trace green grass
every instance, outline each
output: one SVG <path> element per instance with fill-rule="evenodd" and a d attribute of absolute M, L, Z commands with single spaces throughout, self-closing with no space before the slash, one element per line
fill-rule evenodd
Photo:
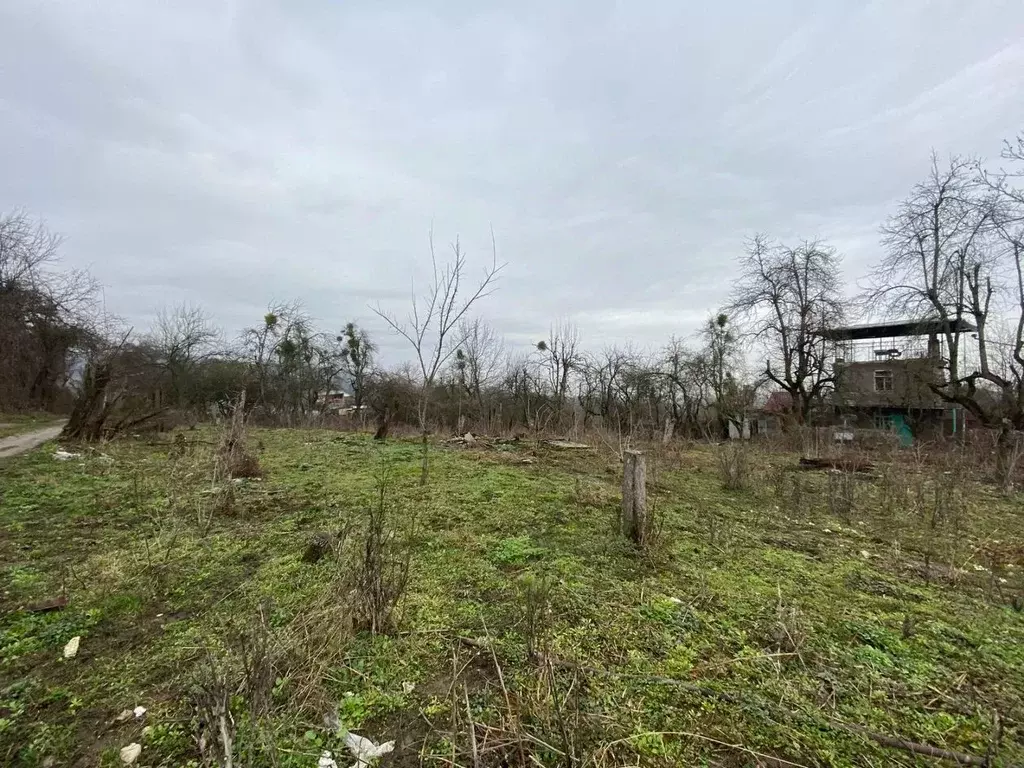
<path fill-rule="evenodd" d="M 186 433 L 202 441 L 182 457 L 165 447 L 123 440 L 71 462 L 53 462 L 47 448 L 0 466 L 0 760 L 2 764 L 117 765 L 117 749 L 135 740 L 144 744 L 139 766 L 197 765 L 191 695 L 210 656 L 230 665 L 263 605 L 278 658 L 271 714 L 255 730 L 239 703 L 239 748 L 266 765 L 266 739 L 276 744 L 278 765 L 312 766 L 323 748 L 347 759 L 340 735 L 322 723 L 325 709 L 336 708 L 342 725 L 377 740 L 396 739 L 396 765 L 468 763 L 468 707 L 480 737 L 510 731 L 507 696 L 538 761 L 556 766 L 569 746 L 590 765 L 746 765 L 759 753 L 805 765 L 927 765 L 931 761 L 881 746 L 837 726 L 843 722 L 961 752 L 985 755 L 997 711 L 1004 729 L 996 765 L 1024 763 L 1024 616 L 1010 604 L 1024 593 L 1024 513 L 1020 502 L 973 483 L 963 488 L 963 506 L 931 519 L 883 495 L 880 480 L 860 480 L 853 509 L 841 519 L 830 516 L 825 473 L 787 473 L 792 456 L 759 457 L 755 491 L 723 492 L 710 448 L 650 457 L 649 499 L 664 527 L 651 553 L 639 554 L 615 532 L 620 466 L 608 456 L 527 446 L 503 451 L 434 449 L 429 491 L 417 488 L 419 446 L 323 431 L 259 430 L 252 434 L 266 478 L 232 484 L 230 498 L 210 486 L 212 432 Z M 392 467 L 392 519 L 415 543 L 410 583 L 392 636 L 351 633 L 338 583 L 345 569 L 330 557 L 312 566 L 300 560 L 310 536 L 364 520 L 382 462 Z M 70 601 L 64 610 L 35 614 L 23 608 L 65 592 Z M 83 637 L 78 657 L 64 661 L 60 649 L 75 634 Z M 147 706 L 144 721 L 114 722 L 119 711 Z M 527 656 L 528 638 L 541 648 L 551 667 Z M 887 483 L 911 482 L 897 471 Z"/>

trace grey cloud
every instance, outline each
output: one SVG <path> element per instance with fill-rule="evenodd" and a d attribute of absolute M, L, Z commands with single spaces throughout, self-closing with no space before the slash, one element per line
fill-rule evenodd
<path fill-rule="evenodd" d="M 401 349 L 366 307 L 377 302 L 401 312 L 413 278 L 423 278 L 430 227 L 440 250 L 458 233 L 475 266 L 490 257 L 491 227 L 508 268 L 499 290 L 480 311 L 522 344 L 540 337 L 559 316 L 577 319 L 589 345 L 631 341 L 644 345 L 692 332 L 729 291 L 731 260 L 759 229 L 784 238 L 825 237 L 845 253 L 851 282 L 878 256 L 877 226 L 926 168 L 929 151 L 995 154 L 1001 140 L 1023 128 L 1024 7 L 1014 0 L 974 4 L 920 0 L 691 4 L 687 3 L 525 2 L 502 10 L 468 2 L 398 3 L 149 2 L 118 0 L 98 4 L 65 2 L 7 3 L 0 10 L 6 43 L 0 51 L 0 209 L 25 206 L 66 234 L 68 261 L 90 266 L 107 286 L 107 304 L 144 326 L 159 306 L 183 298 L 209 307 L 230 330 L 254 321 L 271 298 L 302 297 L 312 314 L 333 327 L 355 317 L 371 325 L 397 360 Z"/>

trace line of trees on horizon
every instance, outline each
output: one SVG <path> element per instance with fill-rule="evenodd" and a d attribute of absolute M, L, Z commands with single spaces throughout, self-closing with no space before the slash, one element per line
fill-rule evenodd
<path fill-rule="evenodd" d="M 610 345 L 600 349 L 587 348 L 576 325 L 561 319 L 531 349 L 512 349 L 479 311 L 488 294 L 500 286 L 501 265 L 494 259 L 477 284 L 469 280 L 466 258 L 457 241 L 447 262 L 438 259 L 431 244 L 434 283 L 424 296 L 414 298 L 408 323 L 375 309 L 413 354 L 410 363 L 388 369 L 379 364 L 377 340 L 355 322 L 330 331 L 317 327 L 298 301 L 276 304 L 230 340 L 202 308 L 183 304 L 162 311 L 148 330 L 125 329 L 101 312 L 98 285 L 86 272 L 59 269 L 60 237 L 20 210 L 0 217 L 0 412 L 28 409 L 61 410 L 92 396 L 82 437 L 111 434 L 172 412 L 198 415 L 225 408 L 242 389 L 255 418 L 278 423 L 302 424 L 323 415 L 326 393 L 342 388 L 351 393 L 356 412 L 385 432 L 389 423 L 404 422 L 423 430 L 566 430 L 597 425 L 630 433 L 662 434 L 667 428 L 691 437 L 723 435 L 730 420 L 780 390 L 792 424 L 806 423 L 827 406 L 835 384 L 834 355 L 824 333 L 870 308 L 891 316 L 944 320 L 945 379 L 931 385 L 936 396 L 1006 436 L 1024 429 L 1024 264 L 1024 134 L 1005 145 L 999 171 L 969 157 L 932 158 L 930 170 L 881 228 L 884 251 L 858 304 L 845 298 L 841 255 L 824 240 L 785 244 L 757 234 L 739 258 L 739 277 L 726 305 L 711 315 L 693 339 L 671 338 L 657 350 Z M 960 331 L 958 320 L 970 323 L 977 331 Z"/>

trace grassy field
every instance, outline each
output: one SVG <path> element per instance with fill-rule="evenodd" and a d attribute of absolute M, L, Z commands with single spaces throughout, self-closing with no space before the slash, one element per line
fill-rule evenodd
<path fill-rule="evenodd" d="M 0 765 L 118 765 L 118 749 L 139 742 L 141 766 L 198 765 L 203 701 L 223 690 L 233 718 L 235 765 L 315 766 L 323 749 L 350 766 L 344 731 L 397 744 L 381 765 L 859 765 L 934 765 L 934 759 L 880 744 L 857 728 L 991 759 L 993 765 L 1024 765 L 1024 505 L 948 470 L 899 463 L 865 477 L 793 470 L 795 456 L 755 454 L 748 488 L 724 491 L 714 448 L 674 449 L 649 456 L 649 500 L 662 527 L 650 551 L 639 553 L 616 533 L 621 466 L 609 450 L 563 451 L 536 444 L 434 449 L 429 488 L 418 488 L 418 446 L 401 441 L 379 446 L 361 436 L 324 431 L 258 430 L 251 434 L 265 477 L 213 486 L 213 431 L 184 432 L 187 445 L 124 440 L 58 463 L 50 446 L 0 465 Z M 352 604 L 362 537 L 384 478 L 388 553 L 411 557 L 408 584 L 388 633 L 360 631 Z M 312 564 L 303 559 L 312 536 L 347 531 L 346 546 Z M 77 656 L 65 659 L 61 649 L 74 636 L 82 638 Z M 63 596 L 67 606 L 44 612 L 42 602 Z M 148 708 L 143 717 L 118 715 L 137 706 Z"/>

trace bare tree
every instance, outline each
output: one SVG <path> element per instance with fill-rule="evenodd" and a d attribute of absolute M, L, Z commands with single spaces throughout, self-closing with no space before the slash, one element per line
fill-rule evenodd
<path fill-rule="evenodd" d="M 132 342 L 130 329 L 119 332 L 119 336 L 97 340 L 90 348 L 85 356 L 83 373 L 74 406 L 61 434 L 62 439 L 92 441 L 109 439 L 160 415 L 166 408 L 152 397 L 158 386 L 151 350 L 148 346 Z"/>
<path fill-rule="evenodd" d="M 540 383 L 535 374 L 535 365 L 526 354 L 516 354 L 506 361 L 505 369 L 500 386 L 510 400 L 510 410 L 507 428 L 512 429 L 517 422 L 524 424 L 527 428 L 540 429 L 539 409 L 542 397 Z"/>
<path fill-rule="evenodd" d="M 431 279 L 423 295 L 417 296 L 413 293 L 410 313 L 403 322 L 379 306 L 373 309 L 394 331 L 408 341 L 416 355 L 421 380 L 417 416 L 422 438 L 421 485 L 427 485 L 429 473 L 429 415 L 433 385 L 439 371 L 455 353 L 464 340 L 459 334 L 459 324 L 475 303 L 492 292 L 504 264 L 498 264 L 495 245 L 492 236 L 492 260 L 480 279 L 467 290 L 465 285 L 466 257 L 457 238 L 452 245 L 452 259 L 443 265 L 437 262 L 432 233 L 429 239 L 431 262 Z"/>
<path fill-rule="evenodd" d="M 556 413 L 560 414 L 565 406 L 571 373 L 581 364 L 580 340 L 578 328 L 572 323 L 564 320 L 553 325 L 550 329 L 548 339 L 538 342 L 536 346 L 547 374 Z"/>
<path fill-rule="evenodd" d="M 159 312 L 149 340 L 157 356 L 157 363 L 167 374 L 173 402 L 181 406 L 190 396 L 189 387 L 193 385 L 192 377 L 197 366 L 217 355 L 221 332 L 204 309 L 183 302 L 170 309 L 164 309 Z"/>
<path fill-rule="evenodd" d="M 0 410 L 29 406 L 43 408 L 51 408 L 58 393 L 66 387 L 76 352 L 84 347 L 94 335 L 97 285 L 86 272 L 75 270 L 56 270 L 61 238 L 22 211 L 0 216 Z"/>
<path fill-rule="evenodd" d="M 294 417 L 305 418 L 318 412 L 326 402 L 324 396 L 335 383 L 344 366 L 343 349 L 335 336 L 317 331 L 311 319 L 297 302 L 272 305 L 263 319 L 263 323 L 243 331 L 242 340 L 244 354 L 252 368 L 258 389 L 258 405 L 289 420 Z"/>
<path fill-rule="evenodd" d="M 352 322 L 348 322 L 343 330 L 342 334 L 337 337 L 337 341 L 343 345 L 341 351 L 345 373 L 353 391 L 355 408 L 359 410 L 363 404 L 366 381 L 372 370 L 377 348 L 376 344 L 372 341 L 367 331 Z"/>
<path fill-rule="evenodd" d="M 929 177 L 915 187 L 881 231 L 888 253 L 874 274 L 874 287 L 869 298 L 883 301 L 892 310 L 940 319 L 945 349 L 943 380 L 928 385 L 945 402 L 962 406 L 986 426 L 999 429 L 999 471 L 1004 474 L 1013 430 L 1024 429 L 1024 273 L 1024 195 L 1012 185 L 1013 173 L 988 174 L 977 160 L 955 156 L 942 165 L 933 154 Z M 1001 316 L 1014 317 L 1011 339 L 1001 341 L 990 336 L 990 321 Z M 1007 146 L 1004 159 L 1019 162 L 1021 139 Z M 999 354 L 999 346 L 1010 354 Z"/>
<path fill-rule="evenodd" d="M 737 336 L 732 330 L 727 314 L 719 313 L 707 320 L 700 332 L 703 345 L 695 361 L 695 373 L 702 380 L 702 385 L 708 393 L 715 411 L 721 436 L 728 437 L 728 420 L 740 417 L 740 412 L 748 403 L 749 398 L 737 375 L 740 365 L 740 353 Z"/>
<path fill-rule="evenodd" d="M 277 356 L 278 346 L 286 335 L 288 326 L 294 321 L 305 323 L 306 319 L 298 301 L 289 303 L 274 303 L 269 306 L 261 324 L 245 329 L 242 333 L 242 346 L 246 357 L 252 365 L 255 372 L 258 386 L 260 404 L 266 403 L 274 363 Z"/>
<path fill-rule="evenodd" d="M 475 399 L 478 412 L 483 417 L 485 409 L 484 395 L 488 387 L 495 382 L 505 357 L 506 347 L 504 339 L 487 323 L 479 318 L 470 319 L 464 318 L 459 324 L 457 336 L 463 339 L 456 352 L 454 362 L 460 385 L 466 393 Z"/>
<path fill-rule="evenodd" d="M 628 353 L 615 347 L 607 347 L 599 353 L 582 356 L 577 366 L 578 374 L 578 399 L 585 417 L 599 417 L 603 420 L 614 418 L 618 399 L 618 389 L 620 381 L 628 363 Z"/>
<path fill-rule="evenodd" d="M 691 349 L 680 339 L 673 337 L 662 352 L 662 375 L 669 381 L 666 394 L 675 424 L 683 426 L 692 435 L 699 433 L 700 429 L 699 421 L 701 410 L 709 404 L 706 378 L 702 375 L 704 366 L 703 359 L 698 353 Z"/>
<path fill-rule="evenodd" d="M 774 243 L 763 235 L 758 235 L 750 242 L 747 252 L 740 260 L 741 271 L 727 311 L 732 312 L 751 337 L 764 343 L 768 351 L 763 376 L 790 395 L 794 417 L 801 423 L 806 421 L 812 408 L 834 381 L 823 332 L 839 323 L 843 315 L 842 284 L 840 274 L 840 260 L 834 248 L 818 241 L 806 241 L 795 247 Z"/>

